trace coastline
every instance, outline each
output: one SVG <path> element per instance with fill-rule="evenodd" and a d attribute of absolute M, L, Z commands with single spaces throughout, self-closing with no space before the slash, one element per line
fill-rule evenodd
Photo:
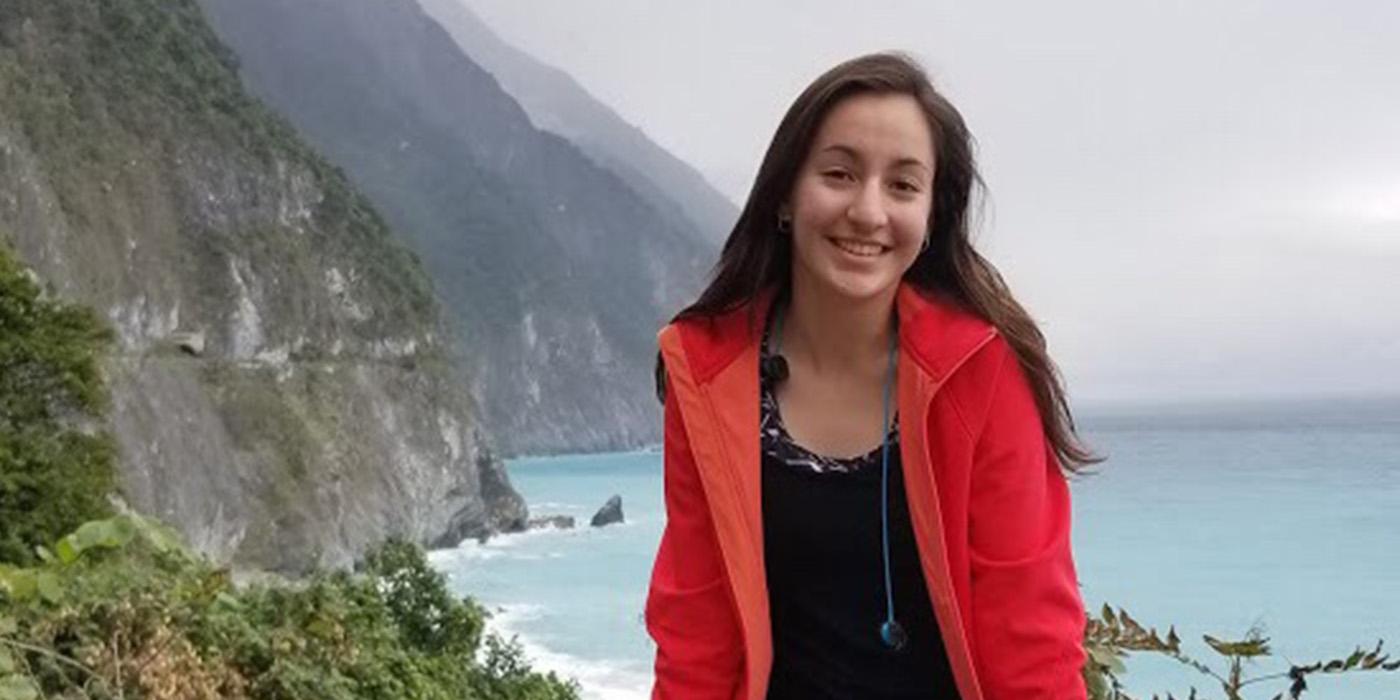
<path fill-rule="evenodd" d="M 483 543 L 469 540 L 454 548 L 434 550 L 428 554 L 430 564 L 448 577 L 449 585 L 457 594 L 470 596 L 488 612 L 484 630 L 519 645 L 532 668 L 578 681 L 583 700 L 642 700 L 649 697 L 651 682 L 650 667 L 634 655 L 603 655 L 586 657 L 563 649 L 552 635 L 557 633 L 540 630 L 559 627 L 561 618 L 574 616 L 574 597 L 566 593 L 544 599 L 521 591 L 513 581 L 525 572 L 558 565 L 564 558 L 595 549 L 598 541 L 620 535 L 638 535 L 638 523 L 630 522 L 597 529 L 585 525 L 571 529 L 546 528 L 499 535 Z M 582 506 L 562 502 L 542 501 L 531 505 L 557 512 L 574 512 Z M 622 625 L 626 612 L 607 614 Z M 595 634 L 616 636 L 615 631 L 598 630 Z M 547 572 L 541 578 L 552 579 Z"/>

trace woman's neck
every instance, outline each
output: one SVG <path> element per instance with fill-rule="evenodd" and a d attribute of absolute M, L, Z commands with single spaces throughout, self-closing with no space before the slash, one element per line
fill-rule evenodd
<path fill-rule="evenodd" d="M 805 284 L 794 276 L 791 293 L 783 324 L 781 341 L 784 354 L 800 353 L 815 373 L 867 374 L 872 372 L 883 373 L 888 363 L 889 350 L 895 328 L 893 321 L 896 288 L 865 300 L 856 301 L 816 284 Z"/>

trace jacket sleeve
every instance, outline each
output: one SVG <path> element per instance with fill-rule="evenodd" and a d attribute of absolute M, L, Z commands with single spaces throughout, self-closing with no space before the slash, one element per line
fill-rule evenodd
<path fill-rule="evenodd" d="M 1068 486 L 1045 434 L 1030 386 L 1013 350 L 1003 344 L 1006 351 L 992 386 L 990 405 L 975 447 L 969 508 L 972 616 L 970 623 L 978 673 L 986 700 L 1084 700 L 1086 692 L 1081 673 L 1085 658 L 1082 645 L 1085 617 L 1072 558 L 1070 531 L 1071 511 Z"/>
<path fill-rule="evenodd" d="M 740 684 L 743 672 L 742 639 L 707 502 L 672 387 L 667 382 L 665 405 L 664 440 L 664 485 L 667 520 L 651 576 L 645 616 L 648 631 L 656 644 L 654 700 L 733 699 Z"/>

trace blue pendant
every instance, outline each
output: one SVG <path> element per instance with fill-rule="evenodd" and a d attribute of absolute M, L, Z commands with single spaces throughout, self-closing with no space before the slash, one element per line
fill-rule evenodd
<path fill-rule="evenodd" d="M 892 619 L 883 623 L 880 628 L 880 635 L 882 640 L 886 647 L 892 650 L 897 651 L 901 650 L 907 642 L 908 638 L 906 633 L 901 625 L 896 621 Z"/>

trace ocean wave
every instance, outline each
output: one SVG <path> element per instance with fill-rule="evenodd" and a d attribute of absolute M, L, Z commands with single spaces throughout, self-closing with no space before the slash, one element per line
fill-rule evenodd
<path fill-rule="evenodd" d="M 539 618 L 543 613 L 542 606 L 525 603 L 492 606 L 491 614 L 486 623 L 486 629 L 507 640 L 513 639 L 519 644 L 531 666 L 539 671 L 553 671 L 561 676 L 578 680 L 583 700 L 644 700 L 648 697 L 652 680 L 649 672 L 636 669 L 636 662 L 602 659 L 584 659 L 550 649 L 519 632 L 522 624 Z"/>
<path fill-rule="evenodd" d="M 594 528 L 586 524 L 570 528 L 542 527 L 516 533 L 505 533 L 492 536 L 484 543 L 473 540 L 465 540 L 453 548 L 428 551 L 428 561 L 435 566 L 449 566 L 456 563 L 502 558 L 532 560 L 542 558 L 540 554 L 513 551 L 543 540 L 569 540 L 594 537 L 609 537 L 611 533 L 646 525 L 650 522 L 645 517 L 612 524 L 602 528 Z M 555 554 L 551 552 L 546 555 L 554 559 Z"/>
<path fill-rule="evenodd" d="M 581 510 L 587 507 L 581 504 L 549 501 L 541 501 L 543 502 L 530 503 L 529 508 L 532 514 L 549 515 L 544 511 L 565 510 Z"/>
<path fill-rule="evenodd" d="M 520 558 L 539 558 L 539 555 L 518 553 L 511 551 L 524 545 L 544 539 L 579 537 L 583 528 L 565 529 L 546 527 L 515 533 L 505 533 L 492 536 L 484 543 L 473 540 L 465 540 L 453 548 L 433 550 L 428 553 L 428 561 L 435 566 L 446 565 L 461 562 L 493 559 L 501 557 Z"/>

